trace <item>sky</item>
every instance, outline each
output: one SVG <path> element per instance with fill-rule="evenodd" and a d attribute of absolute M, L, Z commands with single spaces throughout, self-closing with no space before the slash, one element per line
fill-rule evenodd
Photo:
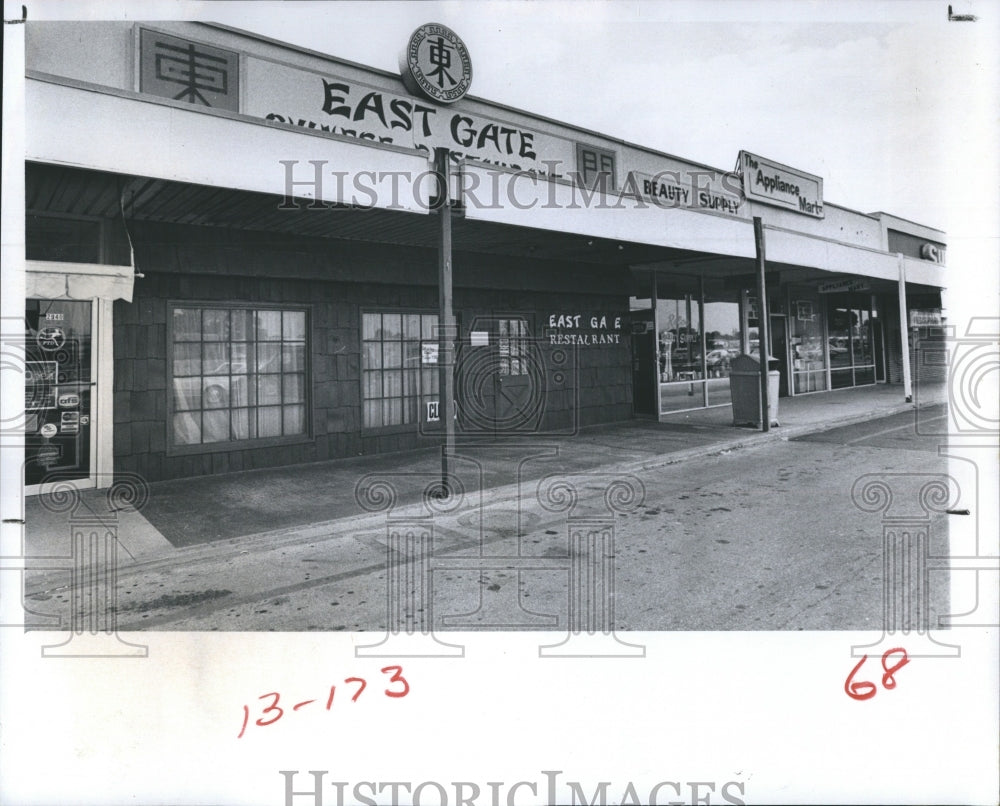
<path fill-rule="evenodd" d="M 525 2 L 238 2 L 52 3 L 31 4 L 38 14 L 118 16 L 207 18 L 397 73 L 398 55 L 410 33 L 423 22 L 436 21 L 451 26 L 468 45 L 475 66 L 471 94 L 721 168 L 732 168 L 741 148 L 823 177 L 825 200 L 865 212 L 883 210 L 952 232 L 986 216 L 969 208 L 968 186 L 980 178 L 994 188 L 1000 185 L 996 149 L 998 84 L 999 3 L 953 3 L 957 12 L 971 9 L 981 17 L 976 23 L 948 23 L 945 2 L 872 2 L 778 3 L 741 0 L 706 2 Z"/>
<path fill-rule="evenodd" d="M 996 190 L 1000 185 L 998 102 L 1000 95 L 1000 1 L 952 2 L 956 13 L 977 14 L 977 22 L 948 22 L 946 2 L 916 0 L 797 2 L 748 0 L 612 2 L 606 0 L 491 2 L 168 2 L 42 2 L 29 3 L 31 18 L 66 17 L 184 18 L 212 20 L 397 73 L 398 55 L 413 29 L 432 20 L 450 26 L 467 43 L 475 68 L 471 94 L 720 168 L 732 169 L 741 148 L 824 178 L 824 200 L 866 213 L 881 210 L 947 231 L 951 257 L 967 260 L 970 265 L 997 264 L 996 232 L 1000 231 Z"/>

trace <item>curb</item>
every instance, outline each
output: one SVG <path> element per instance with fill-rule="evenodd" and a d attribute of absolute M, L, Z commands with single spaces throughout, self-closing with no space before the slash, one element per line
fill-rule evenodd
<path fill-rule="evenodd" d="M 626 474 L 646 471 L 695 459 L 758 446 L 780 440 L 786 440 L 813 433 L 819 433 L 839 427 L 883 418 L 914 410 L 913 404 L 903 403 L 892 407 L 859 414 L 848 415 L 820 424 L 809 424 L 773 429 L 767 433 L 759 432 L 741 438 L 663 454 L 657 457 L 623 462 L 611 462 L 580 470 L 581 474 L 621 473 Z M 332 519 L 229 538 L 224 542 L 231 545 L 232 541 L 257 540 L 332 530 L 339 525 L 341 529 L 352 523 L 363 522 L 373 518 L 384 517 L 384 513 L 370 513 L 366 512 Z M 493 506 L 520 498 L 525 481 L 478 490 L 484 507 Z M 398 505 L 394 512 L 403 514 L 424 506 L 420 500 Z M 545 476 L 525 480 L 530 483 L 539 481 Z"/>
<path fill-rule="evenodd" d="M 363 512 L 322 521 L 318 521 L 232 537 L 216 542 L 188 546 L 146 556 L 121 566 L 118 572 L 120 576 L 154 570 L 184 561 L 211 561 L 228 554 L 235 556 L 252 551 L 265 551 L 298 542 L 319 541 L 341 537 L 348 533 L 383 525 L 386 512 Z M 757 447 L 777 441 L 784 441 L 849 425 L 876 420 L 915 410 L 914 403 L 900 403 L 891 407 L 847 415 L 824 422 L 772 428 L 768 433 L 754 432 L 738 438 L 671 452 L 649 458 L 619 462 L 611 462 L 575 471 L 582 475 L 619 474 L 635 474 L 692 460 Z M 540 477 L 478 490 L 483 509 L 520 499 L 527 483 L 529 487 L 546 477 Z M 51 588 L 61 574 L 47 574 L 41 571 L 25 594 L 29 594 Z M 393 514 L 403 516 L 418 510 L 424 515 L 424 505 L 419 499 L 394 507 Z"/>
<path fill-rule="evenodd" d="M 881 419 L 914 410 L 914 403 L 901 403 L 892 407 L 858 414 L 847 415 L 819 424 L 805 424 L 797 426 L 772 428 L 768 433 L 758 432 L 746 437 L 663 454 L 659 457 L 598 465 L 578 472 L 584 474 L 617 473 L 627 474 L 652 470 L 694 459 L 727 453 L 731 451 L 757 447 L 775 441 L 792 439 L 809 434 L 818 433 L 849 425 Z M 484 506 L 501 503 L 519 497 L 520 489 L 517 483 L 481 490 Z M 420 503 L 406 504 L 403 510 Z"/>

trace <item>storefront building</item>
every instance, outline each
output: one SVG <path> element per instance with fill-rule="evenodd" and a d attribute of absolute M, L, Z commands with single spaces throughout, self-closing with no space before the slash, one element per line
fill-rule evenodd
<path fill-rule="evenodd" d="M 26 130 L 26 484 L 30 490 L 54 473 L 88 486 L 109 484 L 114 471 L 138 472 L 151 481 L 408 449 L 441 440 L 439 245 L 442 216 L 448 216 L 452 244 L 454 377 L 456 429 L 465 437 L 572 435 L 585 426 L 729 403 L 728 370 L 734 355 L 760 355 L 759 317 L 770 323 L 767 351 L 781 370 L 783 396 L 894 382 L 908 395 L 904 349 L 910 325 L 940 321 L 946 247 L 942 232 L 882 213 L 862 214 L 824 201 L 822 179 L 741 151 L 737 171 L 718 170 L 466 95 L 474 55 L 443 25 L 418 28 L 406 49 L 424 69 L 393 75 L 218 25 L 198 23 L 51 22 L 27 24 Z M 765 305 L 756 292 L 753 217 L 762 218 L 768 240 Z M 449 204 L 442 209 L 432 158 L 440 148 L 450 152 Z"/>

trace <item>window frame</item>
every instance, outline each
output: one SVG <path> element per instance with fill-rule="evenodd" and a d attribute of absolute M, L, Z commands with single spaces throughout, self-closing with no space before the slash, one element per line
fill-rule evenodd
<path fill-rule="evenodd" d="M 166 456 L 196 455 L 257 449 L 310 443 L 314 441 L 314 428 L 312 382 L 312 347 L 314 340 L 312 325 L 312 306 L 308 304 L 282 304 L 239 301 L 186 300 L 168 299 L 165 331 L 166 393 Z M 174 369 L 174 339 L 173 312 L 175 308 L 189 308 L 221 310 L 266 311 L 299 311 L 305 314 L 303 385 L 303 399 L 305 430 L 302 434 L 262 437 L 194 444 L 176 444 L 173 429 L 173 419 L 176 412 L 173 393 Z M 199 344 L 205 344 L 203 337 Z M 232 344 L 231 338 L 225 343 Z"/>
<path fill-rule="evenodd" d="M 387 435 L 399 433 L 412 433 L 417 431 L 434 429 L 440 426 L 440 421 L 427 421 L 422 406 L 424 398 L 429 396 L 421 390 L 417 397 L 417 419 L 412 422 L 388 425 L 368 426 L 365 420 L 365 405 L 370 399 L 365 396 L 366 375 L 367 369 L 365 363 L 365 346 L 366 340 L 364 334 L 364 318 L 366 314 L 391 314 L 427 316 L 436 316 L 440 327 L 440 312 L 437 308 L 388 306 L 360 306 L 358 321 L 359 367 L 359 378 L 358 382 L 360 407 L 359 418 L 361 433 L 366 436 Z M 433 372 L 439 372 L 439 366 L 435 363 Z M 389 399 L 383 396 L 376 399 L 383 401 Z M 405 401 L 407 397 L 401 396 L 399 400 Z M 402 344 L 406 340 L 402 338 L 398 341 Z M 379 344 L 385 344 L 384 340 L 380 340 Z M 439 339 L 435 339 L 434 343 L 439 343 Z M 440 403 L 440 391 L 437 397 Z M 383 366 L 379 371 L 385 371 Z"/>
<path fill-rule="evenodd" d="M 606 175 L 608 179 L 607 191 L 613 191 L 618 190 L 618 153 L 614 150 L 577 142 L 576 147 L 577 173 L 587 191 L 594 190 L 602 175 Z M 588 171 L 585 165 L 585 156 L 590 152 L 596 157 L 596 166 L 593 172 Z M 606 170 L 603 166 L 605 158 L 611 162 L 610 170 Z"/>

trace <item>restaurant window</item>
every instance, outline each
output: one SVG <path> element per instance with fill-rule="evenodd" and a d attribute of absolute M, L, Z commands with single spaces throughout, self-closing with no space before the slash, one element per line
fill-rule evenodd
<path fill-rule="evenodd" d="M 499 376 L 519 376 L 528 374 L 527 335 L 527 323 L 521 319 L 498 319 L 498 351 L 499 355 L 498 372 Z"/>
<path fill-rule="evenodd" d="M 397 312 L 389 313 L 367 312 L 362 314 L 362 380 L 365 429 L 414 424 L 427 419 L 428 404 L 437 405 L 439 387 L 437 315 L 412 312 Z"/>
<path fill-rule="evenodd" d="M 188 305 L 173 307 L 170 328 L 172 446 L 209 446 L 254 440 L 290 438 L 306 434 L 307 344 L 306 311 L 297 309 L 197 307 Z"/>

